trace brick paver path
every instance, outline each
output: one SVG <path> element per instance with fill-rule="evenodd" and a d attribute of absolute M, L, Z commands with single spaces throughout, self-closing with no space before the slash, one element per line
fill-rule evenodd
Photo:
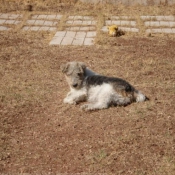
<path fill-rule="evenodd" d="M 128 32 L 139 32 L 139 27 L 138 29 L 136 19 L 126 16 L 111 16 L 111 17 L 106 19 L 105 22 L 105 26 L 103 26 L 101 30 L 105 32 L 107 32 L 107 26 L 111 25 L 115 25 L 114 24 L 118 26 L 120 30 Z"/>
<path fill-rule="evenodd" d="M 146 28 L 147 28 L 145 32 L 150 33 L 166 33 L 175 34 L 175 16 L 143 16 L 139 17 L 144 21 L 144 24 Z"/>
<path fill-rule="evenodd" d="M 26 21 L 26 25 L 21 29 L 25 30 L 40 31 L 55 31 L 57 30 L 57 26 L 62 16 L 62 15 L 57 14 L 59 15 L 35 15 L 31 16 L 31 19 L 29 19 Z"/>
<path fill-rule="evenodd" d="M 58 31 L 55 35 L 54 37 L 49 44 L 52 45 L 93 45 L 94 37 L 96 36 L 96 32 L 94 31 L 89 31 L 85 32 L 81 31 Z"/>
<path fill-rule="evenodd" d="M 25 20 L 23 15 L 21 14 L 4 13 L 0 13 L 0 30 L 1 32 L 15 29 L 16 26 L 20 26 L 19 30 L 20 29 L 25 32 L 30 31 L 39 32 L 37 31 L 42 31 L 55 32 L 54 38 L 50 41 L 49 45 L 94 45 L 94 40 L 97 34 L 97 30 L 99 30 L 97 25 L 98 21 L 92 16 L 69 16 L 64 20 L 63 29 L 62 31 L 57 30 L 59 29 L 60 22 L 63 16 L 64 15 L 58 14 L 35 14 L 30 16 Z M 171 15 L 167 16 L 152 16 L 147 15 L 143 16 L 140 16 L 140 18 L 135 19 L 135 17 L 123 16 L 112 16 L 104 18 L 104 26 L 100 30 L 107 33 L 107 26 L 115 24 L 119 27 L 120 30 L 128 32 L 133 32 L 137 33 L 141 32 L 140 27 L 140 22 L 144 27 L 144 31 L 142 28 L 142 32 L 149 33 L 162 33 L 175 34 L 175 16 Z"/>
<path fill-rule="evenodd" d="M 102 3 L 106 3 L 106 2 L 116 5 L 120 5 L 122 4 L 127 6 L 142 5 L 146 6 L 153 5 L 173 5 L 175 4 L 175 0 L 102 0 L 104 1 L 100 0 L 80 0 L 81 2 L 86 3 L 92 3 L 96 4 L 100 2 Z"/>
<path fill-rule="evenodd" d="M 12 27 L 22 22 L 23 18 L 23 15 L 21 14 L 12 14 L 0 13 L 0 31 L 8 30 L 12 29 Z"/>

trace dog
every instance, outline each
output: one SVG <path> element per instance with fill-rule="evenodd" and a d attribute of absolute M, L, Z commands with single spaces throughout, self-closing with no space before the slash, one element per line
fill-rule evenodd
<path fill-rule="evenodd" d="M 61 69 L 70 87 L 70 91 L 64 99 L 64 103 L 73 104 L 77 104 L 81 102 L 88 102 L 88 103 L 81 106 L 81 109 L 86 111 L 104 109 L 108 108 L 113 105 L 116 106 L 125 106 L 133 102 L 142 102 L 149 99 L 145 96 L 145 95 L 138 90 L 137 90 L 130 84 L 126 81 L 120 78 L 110 77 L 100 75 L 95 72 L 94 72 L 87 67 L 83 62 L 68 62 L 68 63 L 61 65 Z"/>

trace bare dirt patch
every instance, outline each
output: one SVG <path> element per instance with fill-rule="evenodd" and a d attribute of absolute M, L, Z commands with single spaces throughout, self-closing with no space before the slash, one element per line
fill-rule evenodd
<path fill-rule="evenodd" d="M 0 126 L 0 173 L 29 173 L 33 174 L 42 173 L 48 174 L 49 173 L 87 173 L 96 174 L 100 173 L 113 174 L 144 174 L 169 175 L 175 173 L 175 127 L 175 106 L 174 102 L 175 96 L 175 41 L 173 37 L 169 35 L 148 37 L 132 35 L 125 35 L 116 38 L 108 37 L 104 34 L 102 38 L 97 42 L 95 46 L 86 47 L 64 46 L 48 46 L 52 34 L 45 32 L 35 32 L 10 31 L 8 32 L 0 32 Z M 89 112 L 84 112 L 79 109 L 79 105 L 75 106 L 65 105 L 62 101 L 68 90 L 68 86 L 62 74 L 59 69 L 61 63 L 75 60 L 84 62 L 95 71 L 105 75 L 121 77 L 125 79 L 147 95 L 151 100 L 143 103 L 134 103 L 125 107 L 114 107 L 104 110 Z"/>

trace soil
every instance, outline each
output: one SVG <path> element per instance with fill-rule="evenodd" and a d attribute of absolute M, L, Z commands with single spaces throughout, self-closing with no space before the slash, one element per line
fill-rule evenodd
<path fill-rule="evenodd" d="M 170 35 L 152 35 L 150 36 L 126 34 L 119 37 L 108 37 L 107 34 L 103 34 L 99 37 L 94 46 L 49 46 L 49 42 L 53 33 L 45 32 L 25 32 L 20 30 L 15 31 L 0 32 L 0 129 L 0 173 L 21 174 L 25 173 L 34 174 L 97 174 L 148 175 L 170 175 L 175 174 L 175 100 L 175 43 L 174 36 Z M 125 79 L 148 96 L 151 100 L 141 103 L 133 103 L 125 107 L 113 107 L 103 110 L 88 112 L 81 111 L 80 105 L 71 105 L 63 104 L 63 100 L 69 90 L 69 88 L 63 75 L 60 70 L 60 65 L 69 61 L 80 61 L 85 62 L 92 70 L 104 75 L 118 77 Z M 80 4 L 73 6 L 70 4 L 64 12 L 72 6 L 72 13 Z M 136 6 L 134 12 L 141 13 Z M 173 9 L 170 6 L 167 14 Z M 87 5 L 86 10 L 92 12 Z M 83 10 L 78 12 L 83 14 Z"/>

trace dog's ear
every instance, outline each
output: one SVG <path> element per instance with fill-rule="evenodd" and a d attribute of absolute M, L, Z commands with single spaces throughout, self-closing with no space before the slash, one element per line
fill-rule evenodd
<path fill-rule="evenodd" d="M 82 71 L 83 73 L 85 71 L 86 67 L 85 63 L 81 62 L 78 62 L 78 64 L 80 68 Z"/>
<path fill-rule="evenodd" d="M 60 68 L 62 72 L 62 73 L 66 73 L 68 69 L 69 65 L 69 63 L 65 63 L 67 64 L 61 64 Z"/>

